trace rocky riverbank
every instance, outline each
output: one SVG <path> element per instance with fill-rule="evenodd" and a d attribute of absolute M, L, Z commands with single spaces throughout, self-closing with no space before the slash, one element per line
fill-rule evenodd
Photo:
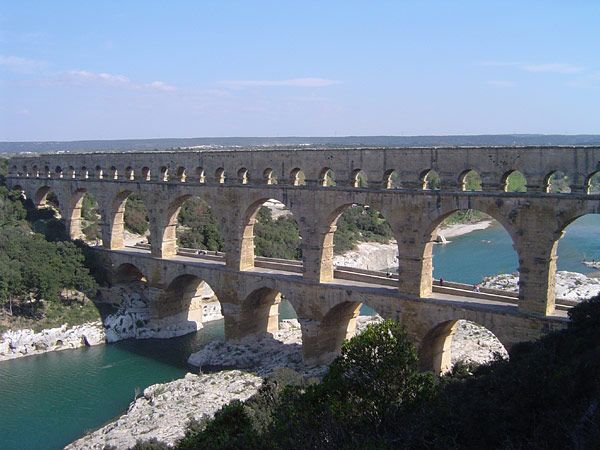
<path fill-rule="evenodd" d="M 361 242 L 357 244 L 355 249 L 347 252 L 341 255 L 335 255 L 333 260 L 334 266 L 358 268 L 369 270 L 381 271 L 385 271 L 392 267 L 397 267 L 398 246 L 394 240 L 389 243 L 385 244 L 374 242 Z M 447 239 L 470 233 L 474 231 L 485 229 L 492 225 L 493 221 L 487 220 L 483 220 L 475 223 L 457 224 L 446 226 L 442 228 L 438 231 L 438 238 L 448 243 Z"/>
<path fill-rule="evenodd" d="M 105 333 L 101 321 L 97 321 L 80 325 L 69 327 L 66 324 L 60 327 L 47 329 L 37 333 L 30 329 L 14 330 L 10 330 L 3 333 L 0 337 L 0 361 L 44 353 L 48 352 L 102 344 L 105 342 Z"/>
<path fill-rule="evenodd" d="M 578 301 L 590 298 L 600 293 L 600 280 L 597 278 L 589 277 L 581 273 L 564 271 L 558 271 L 556 274 L 556 298 L 559 299 L 573 300 Z M 511 292 L 518 292 L 518 286 L 519 276 L 517 272 L 513 274 L 502 274 L 491 277 L 486 277 L 481 284 L 482 287 L 503 290 Z"/>
<path fill-rule="evenodd" d="M 184 435 L 186 426 L 191 419 L 198 421 L 211 417 L 224 405 L 235 399 L 245 400 L 255 393 L 263 381 L 261 377 L 237 370 L 202 375 L 188 374 L 183 378 L 169 383 L 152 385 L 144 390 L 143 396 L 133 402 L 126 413 L 113 422 L 89 434 L 67 446 L 66 450 L 103 449 L 110 446 L 119 449 L 125 449 L 134 446 L 137 440 L 147 440 L 154 438 L 171 446 Z"/>
<path fill-rule="evenodd" d="M 182 379 L 168 383 L 151 386 L 144 391 L 144 395 L 133 402 L 126 413 L 113 422 L 70 444 L 66 449 L 101 449 L 111 445 L 120 449 L 133 446 L 137 440 L 148 440 L 154 438 L 171 445 L 181 438 L 190 419 L 200 420 L 211 417 L 223 405 L 234 399 L 245 400 L 256 392 L 264 377 L 271 376 L 280 368 L 290 368 L 308 377 L 322 377 L 328 369 L 324 366 L 309 367 L 302 362 L 300 324 L 294 319 L 280 321 L 280 330 L 274 333 L 250 337 L 236 343 L 211 342 L 200 351 L 191 355 L 189 363 L 215 372 L 197 375 L 188 374 Z M 470 322 L 459 321 L 451 346 L 453 364 L 462 360 L 481 364 L 493 359 L 496 354 L 507 358 L 506 350 L 488 330 Z M 380 316 L 359 316 L 357 320 L 357 332 L 362 331 L 369 323 L 376 323 L 382 320 Z"/>

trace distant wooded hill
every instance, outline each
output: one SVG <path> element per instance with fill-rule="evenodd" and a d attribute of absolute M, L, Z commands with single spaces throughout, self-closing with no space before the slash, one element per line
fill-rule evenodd
<path fill-rule="evenodd" d="M 21 142 L 0 142 L 0 153 L 10 153 L 31 152 L 38 153 L 63 151 L 67 152 L 98 151 L 147 151 L 200 146 L 243 147 L 312 145 L 313 146 L 376 146 L 380 147 L 447 146 L 508 146 L 512 145 L 523 146 L 591 145 L 600 145 L 600 135 L 554 135 L 519 134 L 513 135 L 411 136 L 356 136 L 334 137 L 238 137 L 216 138 L 177 138 L 73 141 Z"/>

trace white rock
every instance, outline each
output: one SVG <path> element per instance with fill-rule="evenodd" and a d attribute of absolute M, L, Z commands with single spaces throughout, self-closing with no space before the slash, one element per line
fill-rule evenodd
<path fill-rule="evenodd" d="M 245 400 L 258 391 L 262 378 L 237 370 L 204 375 L 187 374 L 184 378 L 169 383 L 152 385 L 144 390 L 143 396 L 132 402 L 126 414 L 107 425 L 72 443 L 65 448 L 69 450 L 90 449 L 100 449 L 111 446 L 121 449 L 133 447 L 138 439 L 145 440 L 155 438 L 171 446 L 184 435 L 187 424 L 190 419 L 200 420 L 204 417 L 211 417 L 224 405 L 235 399 Z"/>
<path fill-rule="evenodd" d="M 580 273 L 564 271 L 558 271 L 556 274 L 556 298 L 570 300 L 582 300 L 590 298 L 600 293 L 600 279 L 592 278 Z M 485 278 L 481 285 L 481 287 L 499 289 L 514 292 L 518 292 L 518 282 L 519 278 L 518 274 L 502 274 Z"/>

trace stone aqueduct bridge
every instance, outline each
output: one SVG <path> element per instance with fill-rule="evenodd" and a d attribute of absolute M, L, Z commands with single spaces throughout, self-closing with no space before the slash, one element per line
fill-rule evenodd
<path fill-rule="evenodd" d="M 301 322 L 305 360 L 325 361 L 338 351 L 344 338 L 352 334 L 359 305 L 365 302 L 383 316 L 400 321 L 420 346 L 424 366 L 440 368 L 447 364 L 449 343 L 457 319 L 471 320 L 490 329 L 506 347 L 564 326 L 566 313 L 555 308 L 556 247 L 565 227 L 580 216 L 600 211 L 600 195 L 587 194 L 591 178 L 600 168 L 600 147 L 494 148 L 258 149 L 252 150 L 61 154 L 13 158 L 10 163 L 8 180 L 12 187 L 22 189 L 39 207 L 44 205 L 49 191 L 55 192 L 61 213 L 73 238 L 81 234 L 81 204 L 86 191 L 97 199 L 102 217 L 102 245 L 117 275 L 127 277 L 133 266 L 146 277 L 148 285 L 168 295 L 159 296 L 156 309 L 158 315 L 189 305 L 200 279 L 208 282 L 220 299 L 228 339 L 276 328 L 277 305 L 281 292 L 293 305 Z M 449 215 L 461 209 L 475 209 L 490 215 L 503 225 L 512 238 L 519 262 L 520 282 L 518 300 L 491 294 L 473 298 L 473 293 L 449 292 L 432 285 L 432 247 L 438 225 Z M 352 204 L 366 204 L 380 211 L 390 223 L 399 247 L 399 276 L 393 280 L 357 273 L 338 277 L 333 265 L 333 235 L 339 215 Z M 270 198 L 285 203 L 297 221 L 302 238 L 303 264 L 254 261 L 253 227 L 259 207 Z M 195 195 L 206 201 L 220 224 L 225 241 L 225 257 L 196 258 L 177 253 L 175 232 L 181 203 Z M 124 208 L 127 197 L 134 192 L 145 200 L 150 220 L 151 251 L 123 246 Z M 570 177 L 571 193 L 565 194 L 548 193 L 549 178 L 557 170 Z M 506 178 L 517 169 L 527 178 L 527 193 L 505 192 Z M 482 179 L 482 191 L 464 191 L 464 175 L 474 169 Z M 439 173 L 441 189 L 426 191 L 424 180 L 431 169 Z M 324 185 L 328 169 L 334 171 L 336 186 Z M 390 179 L 394 171 L 400 186 L 393 188 Z M 358 176 L 366 177 L 368 187 L 359 187 Z"/>

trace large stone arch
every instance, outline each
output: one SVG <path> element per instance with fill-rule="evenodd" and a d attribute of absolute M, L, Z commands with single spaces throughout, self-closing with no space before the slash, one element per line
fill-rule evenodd
<path fill-rule="evenodd" d="M 306 234 L 303 229 L 301 223 L 294 211 L 286 196 L 280 195 L 273 193 L 276 195 L 263 195 L 249 199 L 241 209 L 244 213 L 240 216 L 241 222 L 236 233 L 238 237 L 238 247 L 237 251 L 239 255 L 239 270 L 252 270 L 254 267 L 255 256 L 254 247 L 254 225 L 256 224 L 258 212 L 263 205 L 270 200 L 274 200 L 284 205 L 291 214 L 297 225 L 301 241 L 301 247 L 303 244 L 303 237 Z"/>
<path fill-rule="evenodd" d="M 177 235 L 178 217 L 182 207 L 186 201 L 196 198 L 201 200 L 207 204 L 212 214 L 218 214 L 218 209 L 213 208 L 211 204 L 210 197 L 205 195 L 202 196 L 193 194 L 180 194 L 170 201 L 165 211 L 164 220 L 159 231 L 160 235 L 160 243 L 156 243 L 160 246 L 160 256 L 171 256 L 177 254 Z"/>
<path fill-rule="evenodd" d="M 452 367 L 452 341 L 456 333 L 459 323 L 466 319 L 453 319 L 441 322 L 432 327 L 421 340 L 418 351 L 419 353 L 419 363 L 421 370 L 428 371 L 432 371 L 437 374 L 442 374 L 448 372 Z M 468 320 L 472 323 L 489 331 L 500 343 L 505 349 L 511 344 L 508 342 L 504 342 L 490 329 L 486 325 Z"/>
<path fill-rule="evenodd" d="M 380 195 L 367 193 L 363 195 L 354 196 L 349 199 L 343 199 L 334 202 L 323 200 L 324 205 L 332 205 L 331 209 L 323 209 L 320 215 L 316 216 L 316 226 L 312 233 L 307 233 L 309 239 L 303 240 L 303 245 L 312 245 L 314 252 L 303 251 L 304 268 L 314 267 L 310 275 L 320 281 L 332 281 L 334 277 L 334 267 L 333 263 L 334 253 L 334 236 L 339 218 L 345 211 L 354 206 L 361 206 L 371 208 L 379 212 L 390 225 L 394 239 L 398 241 L 400 228 L 398 218 L 397 205 L 386 204 L 385 199 Z"/>
<path fill-rule="evenodd" d="M 222 306 L 217 296 L 210 285 L 202 278 L 196 275 L 186 273 L 175 276 L 166 286 L 162 294 L 151 304 L 151 313 L 153 320 L 158 322 L 162 328 L 176 327 L 178 335 L 196 331 L 202 327 L 205 320 L 212 316 L 212 311 L 206 311 L 207 302 L 213 303 L 215 298 L 219 303 L 220 317 L 222 313 Z"/>
<path fill-rule="evenodd" d="M 130 263 L 121 263 L 117 268 L 113 270 L 111 282 L 115 284 L 133 282 L 140 282 L 147 283 L 147 278 L 144 274 L 141 269 L 134 264 Z"/>
<path fill-rule="evenodd" d="M 433 266 L 432 262 L 433 246 L 437 239 L 437 231 L 439 226 L 446 218 L 459 211 L 469 209 L 482 212 L 488 215 L 502 225 L 503 229 L 507 232 L 511 239 L 520 262 L 520 236 L 514 223 L 507 217 L 503 213 L 496 204 L 492 205 L 485 201 L 481 202 L 475 201 L 457 202 L 450 202 L 440 204 L 438 208 L 430 209 L 430 214 L 425 216 L 421 235 L 418 239 L 418 244 L 420 247 L 419 256 L 422 260 L 418 283 L 420 287 L 420 296 L 427 296 L 431 294 L 432 290 L 432 286 Z M 399 268 L 400 278 L 403 274 L 402 259 Z"/>
<path fill-rule="evenodd" d="M 103 215 L 106 218 L 104 223 L 102 235 L 103 239 L 103 246 L 110 249 L 119 249 L 124 247 L 124 221 L 125 205 L 129 196 L 134 192 L 128 189 L 123 189 L 114 194 L 105 207 Z"/>

